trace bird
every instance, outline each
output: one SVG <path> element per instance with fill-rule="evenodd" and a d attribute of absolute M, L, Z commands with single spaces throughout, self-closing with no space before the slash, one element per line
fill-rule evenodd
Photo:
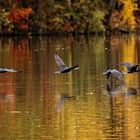
<path fill-rule="evenodd" d="M 137 65 L 134 65 L 128 62 L 121 62 L 123 63 L 119 63 L 121 64 L 125 66 L 126 66 L 127 70 L 128 73 L 139 72 L 140 72 L 140 65 L 136 64 Z M 118 65 L 119 65 L 119 64 L 118 63 Z"/>
<path fill-rule="evenodd" d="M 123 73 L 115 69 L 110 69 L 103 73 L 104 74 L 105 74 L 107 78 L 107 82 L 108 81 L 111 75 L 115 76 L 116 78 L 122 82 L 124 81 L 123 74 L 126 74 L 124 73 Z"/>
<path fill-rule="evenodd" d="M 0 73 L 13 72 L 21 72 L 23 71 L 19 71 L 12 69 L 4 68 L 0 68 Z"/>
<path fill-rule="evenodd" d="M 73 69 L 77 69 L 80 67 L 77 65 L 71 67 L 67 67 L 65 63 L 63 61 L 59 56 L 60 55 L 54 55 L 55 60 L 57 64 L 59 67 L 60 71 L 54 72 L 57 73 L 65 73 L 69 72 Z"/>

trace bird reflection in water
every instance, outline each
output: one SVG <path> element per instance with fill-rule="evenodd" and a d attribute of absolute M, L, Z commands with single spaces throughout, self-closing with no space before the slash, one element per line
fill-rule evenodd
<path fill-rule="evenodd" d="M 110 95 L 116 95 L 116 94 L 124 92 L 125 88 L 125 87 L 124 83 L 123 83 L 119 85 L 118 85 L 111 83 L 107 83 L 106 90 L 109 96 Z"/>
<path fill-rule="evenodd" d="M 63 94 L 65 95 L 60 95 L 60 97 L 56 105 L 56 111 L 59 113 L 64 105 L 65 101 L 70 100 L 75 100 L 77 98 L 74 96 L 70 96 Z"/>
<path fill-rule="evenodd" d="M 132 96 L 137 95 L 137 89 L 133 87 L 128 87 L 124 84 L 118 85 L 113 84 L 115 85 L 111 84 L 113 85 L 109 84 L 107 84 L 106 89 L 106 90 L 109 96 L 110 95 L 116 95 L 122 93 L 126 93 L 123 95 L 128 96 Z"/>

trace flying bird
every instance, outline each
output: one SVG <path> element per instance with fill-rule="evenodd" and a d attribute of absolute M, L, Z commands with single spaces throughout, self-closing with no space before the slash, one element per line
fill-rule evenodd
<path fill-rule="evenodd" d="M 13 72 L 23 72 L 21 71 L 17 71 L 13 69 L 1 68 L 0 69 L 0 73 Z"/>
<path fill-rule="evenodd" d="M 119 63 L 121 64 L 125 66 L 126 66 L 128 73 L 139 72 L 140 72 L 140 65 L 136 64 L 137 65 L 132 65 L 131 63 L 125 62 L 121 62 L 123 63 Z"/>
<path fill-rule="evenodd" d="M 119 71 L 115 69 L 110 69 L 103 73 L 104 74 L 105 74 L 107 78 L 107 82 L 108 81 L 111 75 L 115 76 L 116 78 L 122 82 L 124 81 L 123 76 L 123 74 L 126 74 Z"/>
<path fill-rule="evenodd" d="M 73 69 L 78 69 L 79 68 L 78 65 L 73 66 L 71 67 L 67 67 L 65 63 L 63 61 L 58 55 L 54 55 L 55 60 L 57 64 L 59 67 L 60 71 L 56 72 L 57 73 L 66 73 L 72 70 Z"/>

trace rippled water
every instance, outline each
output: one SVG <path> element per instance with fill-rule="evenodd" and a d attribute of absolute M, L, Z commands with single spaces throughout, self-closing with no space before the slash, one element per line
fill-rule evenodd
<path fill-rule="evenodd" d="M 113 36 L 109 38 L 101 36 L 96 36 L 86 37 L 82 36 L 76 37 L 49 37 L 12 38 L 0 38 L 0 67 L 12 68 L 24 71 L 21 73 L 6 73 L 0 74 L 0 139 L 3 140 L 125 140 L 135 140 L 140 138 L 140 123 L 139 119 L 140 115 L 140 73 L 128 74 L 124 76 L 125 82 L 123 85 L 113 77 L 107 85 L 106 78 L 102 73 L 110 68 L 115 68 L 121 70 L 126 71 L 125 66 L 118 66 L 117 64 L 123 61 L 127 61 L 133 63 L 140 63 L 140 36 Z M 54 59 L 54 54 L 58 54 L 68 66 L 78 64 L 80 68 L 69 73 L 63 74 L 54 74 L 59 69 Z"/>

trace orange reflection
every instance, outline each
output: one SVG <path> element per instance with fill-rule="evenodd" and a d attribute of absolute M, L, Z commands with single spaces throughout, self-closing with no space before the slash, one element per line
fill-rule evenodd
<path fill-rule="evenodd" d="M 16 42 L 10 43 L 12 46 L 3 49 L 2 53 L 4 53 L 7 57 L 0 63 L 2 66 L 6 65 L 15 66 L 13 67 L 25 71 L 21 74 L 0 74 L 0 92 L 14 94 L 16 93 L 16 98 L 10 98 L 6 108 L 4 108 L 4 99 L 0 100 L 0 124 L 3 120 L 1 117 L 4 112 L 3 110 L 7 108 L 13 112 L 13 113 L 7 115 L 10 119 L 9 124 L 10 124 L 10 128 L 5 127 L 5 132 L 9 131 L 13 134 L 20 132 L 22 137 L 24 138 L 27 131 L 26 140 L 31 138 L 36 139 L 79 139 L 77 140 L 109 139 L 113 138 L 118 140 L 123 138 L 132 139 L 137 138 L 140 124 L 137 118 L 140 116 L 139 105 L 139 96 L 127 96 L 128 89 L 131 84 L 130 77 L 136 75 L 126 75 L 126 81 L 130 82 L 127 87 L 118 88 L 108 92 L 116 95 L 104 95 L 103 91 L 105 84 L 105 79 L 102 74 L 104 70 L 106 58 L 105 57 L 105 51 L 103 47 L 103 39 L 96 42 L 92 39 L 89 44 L 82 38 L 82 40 L 74 41 L 69 38 L 69 43 L 65 40 L 57 40 L 57 43 L 53 40 L 47 40 L 32 44 L 32 41 L 27 39 L 20 40 Z M 135 49 L 133 39 L 127 40 L 124 39 L 123 43 L 117 47 L 116 43 L 121 41 L 116 38 L 115 41 L 115 45 L 112 49 L 112 54 L 115 52 L 109 59 L 114 64 L 124 61 L 129 61 L 135 63 Z M 58 68 L 54 60 L 54 52 L 59 54 L 67 65 L 70 66 L 78 62 L 80 69 L 63 75 L 55 74 L 54 73 Z M 137 89 L 131 88 L 128 93 L 132 93 L 131 91 L 137 92 Z M 22 114 L 15 115 L 14 113 L 18 113 L 17 109 L 21 110 Z M 16 84 L 22 84 L 23 87 L 16 87 Z M 22 88 L 19 93 L 16 88 L 18 88 Z M 127 51 L 131 47 L 132 52 Z M 79 45 L 81 47 L 74 47 Z M 123 70 L 125 68 L 120 66 Z M 131 81 L 135 84 L 137 82 Z"/>
<path fill-rule="evenodd" d="M 26 38 L 23 39 L 15 41 L 12 48 L 13 50 L 12 49 L 13 53 L 12 51 L 13 55 L 13 62 L 18 69 L 24 69 L 26 65 L 31 65 L 32 59 L 32 52 L 30 48 L 29 43 L 31 46 L 30 41 L 30 40 Z"/>
<path fill-rule="evenodd" d="M 7 73 L 5 73 L 1 75 L 0 78 L 0 94 L 9 94 L 7 95 L 11 94 L 10 95 L 15 93 L 15 87 L 14 83 L 15 79 L 14 80 L 13 74 Z"/>

